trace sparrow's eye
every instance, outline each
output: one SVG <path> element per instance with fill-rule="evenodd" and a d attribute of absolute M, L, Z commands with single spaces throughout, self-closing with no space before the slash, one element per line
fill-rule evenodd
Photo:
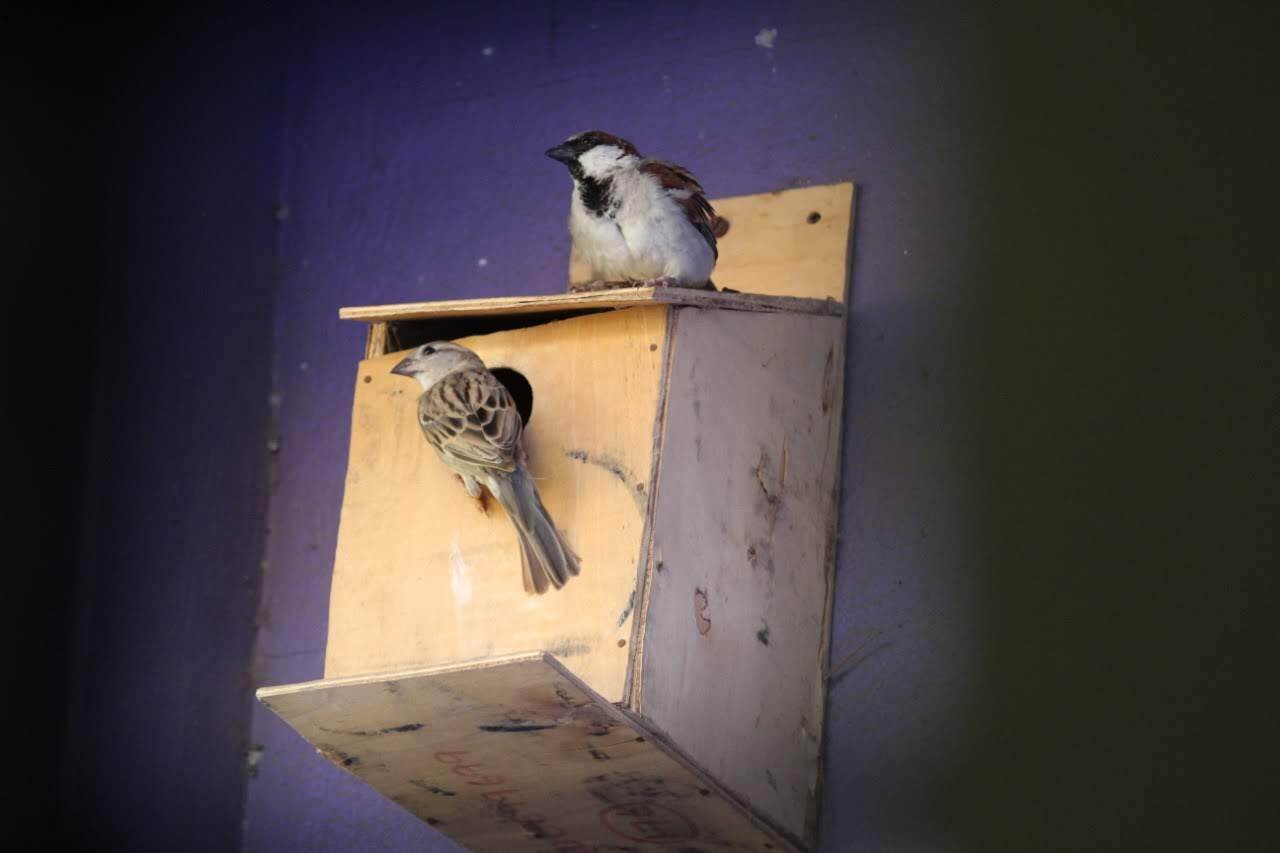
<path fill-rule="evenodd" d="M 425 346 L 422 351 L 422 355 L 431 355 L 436 352 L 435 348 L 430 346 Z"/>

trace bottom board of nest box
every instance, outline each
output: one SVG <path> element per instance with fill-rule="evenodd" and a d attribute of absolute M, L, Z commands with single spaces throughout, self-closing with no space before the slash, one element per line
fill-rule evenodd
<path fill-rule="evenodd" d="M 319 753 L 464 846 L 476 851 L 638 851 L 671 850 L 693 853 L 794 850 L 646 727 L 595 694 L 549 655 L 537 652 L 470 664 L 260 689 L 259 699 L 318 749 Z"/>

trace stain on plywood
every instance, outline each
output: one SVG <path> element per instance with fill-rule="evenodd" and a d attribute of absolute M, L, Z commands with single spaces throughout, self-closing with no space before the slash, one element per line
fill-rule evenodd
<path fill-rule="evenodd" d="M 549 656 L 535 653 L 476 664 L 363 678 L 339 679 L 258 691 L 262 701 L 335 764 L 473 851 L 520 851 L 719 850 L 765 853 L 794 849 L 787 838 L 775 832 L 649 730 L 586 687 Z M 392 732 L 384 738 L 366 734 Z"/>

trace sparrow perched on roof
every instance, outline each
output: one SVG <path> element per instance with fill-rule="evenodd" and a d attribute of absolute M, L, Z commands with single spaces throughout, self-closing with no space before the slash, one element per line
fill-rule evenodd
<path fill-rule="evenodd" d="M 533 479 L 528 470 L 522 438 L 522 422 L 512 397 L 473 351 L 454 343 L 441 341 L 421 345 L 393 367 L 392 373 L 416 379 L 424 389 L 418 401 L 417 418 L 423 433 L 446 466 L 459 475 L 469 497 L 480 498 L 482 485 L 495 497 L 513 523 L 519 541 L 525 592 L 542 594 L 551 586 L 558 589 L 579 572 L 579 559 L 560 534 L 541 501 Z"/>
<path fill-rule="evenodd" d="M 641 156 L 631 142 L 601 131 L 588 131 L 575 135 L 545 153 L 566 166 L 575 182 L 568 225 L 576 248 L 589 264 L 597 281 L 584 285 L 570 285 L 570 291 L 625 286 L 673 286 L 714 289 L 710 277 L 718 256 L 716 238 L 727 231 L 727 222 L 716 215 L 698 182 L 686 168 Z"/>

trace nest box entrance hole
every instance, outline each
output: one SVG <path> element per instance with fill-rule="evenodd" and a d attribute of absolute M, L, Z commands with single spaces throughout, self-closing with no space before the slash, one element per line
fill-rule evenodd
<path fill-rule="evenodd" d="M 405 350 L 436 340 L 450 340 L 538 326 L 557 321 L 590 314 L 601 313 L 612 309 L 602 308 L 508 314 L 483 314 L 467 316 L 432 317 L 386 321 L 385 352 Z"/>
<path fill-rule="evenodd" d="M 489 370 L 508 391 L 513 399 L 521 419 L 523 428 L 527 428 L 531 419 L 533 408 L 533 390 L 531 385 L 524 375 L 512 368 L 504 367 L 494 367 Z"/>

